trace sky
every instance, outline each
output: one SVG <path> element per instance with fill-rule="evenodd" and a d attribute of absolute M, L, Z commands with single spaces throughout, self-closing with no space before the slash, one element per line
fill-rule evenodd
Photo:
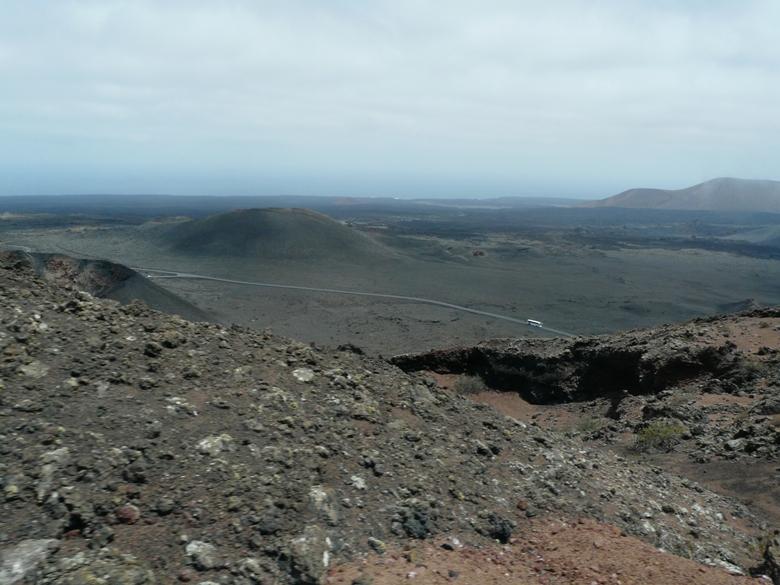
<path fill-rule="evenodd" d="M 253 0 L 0 0 L 0 195 L 79 193 L 142 193 L 252 195 L 276 194 L 429 197 L 555 196 L 596 198 L 638 186 L 679 188 L 720 176 L 779 179 L 780 127 L 780 3 L 776 0 Z"/>

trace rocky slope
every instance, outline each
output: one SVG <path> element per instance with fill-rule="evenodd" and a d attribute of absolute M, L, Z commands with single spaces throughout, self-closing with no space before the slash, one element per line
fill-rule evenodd
<path fill-rule="evenodd" d="M 103 260 L 80 259 L 61 254 L 42 253 L 0 250 L 0 259 L 7 264 L 19 264 L 31 268 L 39 277 L 62 286 L 72 286 L 98 297 L 112 299 L 125 304 L 137 299 L 152 308 L 166 313 L 178 315 L 186 319 L 198 321 L 215 321 L 214 316 L 176 295 L 152 282 L 134 270 L 123 265 Z"/>
<path fill-rule="evenodd" d="M 583 413 L 599 414 L 601 420 L 594 431 L 600 438 L 616 438 L 625 431 L 641 435 L 663 428 L 671 434 L 659 447 L 684 450 L 701 462 L 721 458 L 754 457 L 772 461 L 780 458 L 780 308 L 767 308 L 673 325 L 592 338 L 494 340 L 474 346 L 398 356 L 392 361 L 405 370 L 477 376 L 487 388 L 516 395 L 530 404 L 580 404 Z"/>
<path fill-rule="evenodd" d="M 0 583 L 133 584 L 188 582 L 237 584 L 338 582 L 339 567 L 369 553 L 377 555 L 412 541 L 445 538 L 474 547 L 510 546 L 540 522 L 569 522 L 584 516 L 612 525 L 656 548 L 733 572 L 759 565 L 765 527 L 744 505 L 683 479 L 530 423 L 520 422 L 436 385 L 429 377 L 406 373 L 384 361 L 345 351 L 325 350 L 256 331 L 188 321 L 158 313 L 136 302 L 124 306 L 37 278 L 28 264 L 0 259 L 0 514 Z M 715 352 L 710 359 L 716 368 L 729 364 L 730 355 Z M 666 583 L 662 561 L 656 583 Z M 721 571 L 718 582 L 737 582 Z M 355 577 L 353 583 L 371 582 L 368 575 Z M 573 382 L 565 392 L 579 391 Z"/>

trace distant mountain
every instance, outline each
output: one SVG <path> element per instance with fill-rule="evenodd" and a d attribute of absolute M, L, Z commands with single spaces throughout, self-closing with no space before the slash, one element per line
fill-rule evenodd
<path fill-rule="evenodd" d="M 394 255 L 391 251 L 366 235 L 323 214 L 306 209 L 284 208 L 262 208 L 237 210 L 163 227 L 160 236 L 163 243 L 178 253 L 196 256 L 222 256 L 234 258 L 296 259 L 354 259 Z"/>
<path fill-rule="evenodd" d="M 780 212 L 780 181 L 762 180 L 751 180 L 731 178 L 718 178 L 687 188 L 676 190 L 668 190 L 645 188 L 631 189 L 605 199 L 589 202 L 583 205 L 587 207 L 607 207 L 723 211 Z"/>
<path fill-rule="evenodd" d="M 187 301 L 154 283 L 137 272 L 123 265 L 101 260 L 80 259 L 60 254 L 33 253 L 18 251 L 0 251 L 0 256 L 6 262 L 12 262 L 32 268 L 43 279 L 65 287 L 73 287 L 87 292 L 97 297 L 112 299 L 126 304 L 134 300 L 140 300 L 152 309 L 179 316 L 192 321 L 215 321 L 214 317 Z"/>

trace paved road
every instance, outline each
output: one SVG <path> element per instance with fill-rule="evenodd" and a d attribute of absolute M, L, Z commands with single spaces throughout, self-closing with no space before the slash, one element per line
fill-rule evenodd
<path fill-rule="evenodd" d="M 495 313 L 471 308 L 433 299 L 411 296 L 337 289 L 255 282 L 221 278 L 198 274 L 138 267 L 133 267 L 134 270 L 145 273 L 149 278 L 158 279 L 195 279 L 268 288 L 287 289 L 303 291 L 348 295 L 399 300 L 427 304 L 516 323 L 543 330 L 560 336 L 574 336 L 574 334 L 544 326 L 540 327 L 528 325 L 527 320 L 516 318 Z"/>
<path fill-rule="evenodd" d="M 528 326 L 534 329 L 540 329 L 561 336 L 574 336 L 574 334 L 545 326 L 539 327 L 529 325 L 526 319 L 521 319 L 499 314 L 427 298 L 402 295 L 336 289 L 244 281 L 183 272 L 137 267 L 131 267 L 135 270 L 146 273 L 148 277 L 156 279 L 172 279 L 176 278 L 205 280 L 250 286 L 347 295 L 391 299 L 432 305 L 477 315 L 484 316 Z M 13 247 L 29 253 L 34 251 L 29 247 L 8 242 L 0 242 L 7 247 Z M 74 253 L 83 257 L 81 253 L 63 248 L 68 253 Z"/>

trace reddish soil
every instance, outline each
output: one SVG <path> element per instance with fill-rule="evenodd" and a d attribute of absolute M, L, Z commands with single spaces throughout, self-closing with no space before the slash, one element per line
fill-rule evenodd
<path fill-rule="evenodd" d="M 741 396 L 730 394 L 714 394 L 706 393 L 700 395 L 695 402 L 696 406 L 702 407 L 724 405 L 736 405 L 747 409 L 754 404 L 756 398 L 748 396 Z"/>
<path fill-rule="evenodd" d="M 780 462 L 746 461 L 715 461 L 704 464 L 694 461 L 685 453 L 666 453 L 662 454 L 642 454 L 647 462 L 698 482 L 716 492 L 738 499 L 765 517 L 769 527 L 780 525 Z M 488 391 L 468 395 L 472 400 L 492 407 L 503 414 L 524 422 L 535 421 L 544 428 L 567 431 L 586 426 L 589 421 L 603 421 L 610 404 L 605 399 L 590 402 L 552 405 L 534 405 L 522 399 L 517 393 Z M 739 412 L 712 413 L 708 417 L 711 423 L 726 423 L 745 413 L 755 401 L 755 397 L 721 393 L 701 393 L 694 402 L 700 407 L 730 406 L 739 408 Z M 740 335 L 742 346 L 750 340 L 755 351 L 769 341 L 767 331 L 774 331 L 756 324 L 767 320 L 760 319 Z M 641 401 L 629 397 L 623 404 L 624 415 L 641 420 Z M 626 457 L 636 457 L 635 453 L 626 449 L 635 441 L 634 433 L 623 433 L 616 445 Z M 429 373 L 443 387 L 453 389 L 460 376 Z M 459 561 L 467 564 L 484 552 L 472 552 Z M 470 578 L 489 579 L 488 575 L 474 573 Z M 769 418 L 780 426 L 780 414 Z M 439 559 L 443 553 L 434 549 L 433 559 Z M 558 582 L 529 580 L 528 583 Z M 483 562 L 476 562 L 475 567 L 483 567 Z M 511 553 L 504 551 L 501 558 Z M 462 574 L 467 574 L 468 569 L 463 569 Z M 502 582 L 498 573 L 497 582 Z"/>
<path fill-rule="evenodd" d="M 414 542 L 404 549 L 388 549 L 384 555 L 373 554 L 352 563 L 333 568 L 326 582 L 332 585 L 389 585 L 407 581 L 425 585 L 452 583 L 491 585 L 582 585 L 604 584 L 625 585 L 737 585 L 766 582 L 759 579 L 731 575 L 722 569 L 704 566 L 692 561 L 662 552 L 635 538 L 626 536 L 617 528 L 590 520 L 567 521 L 540 519 L 531 523 L 508 545 L 479 548 L 465 546 L 447 550 L 441 546 L 442 542 Z"/>
<path fill-rule="evenodd" d="M 469 398 L 479 403 L 488 405 L 492 407 L 503 414 L 521 421 L 527 421 L 536 415 L 538 415 L 543 411 L 543 407 L 532 404 L 524 400 L 517 394 L 504 391 L 485 391 L 469 395 Z"/>
<path fill-rule="evenodd" d="M 457 374 L 446 374 L 430 371 L 423 372 L 429 377 L 435 380 L 436 384 L 440 387 L 447 390 L 454 390 L 456 382 L 461 376 Z"/>
<path fill-rule="evenodd" d="M 727 339 L 735 343 L 738 349 L 748 354 L 752 354 L 759 359 L 763 356 L 756 355 L 762 347 L 780 348 L 780 318 L 740 317 L 734 320 L 719 324 L 716 329 L 708 334 L 705 341 L 719 343 Z"/>
<path fill-rule="evenodd" d="M 467 395 L 469 398 L 478 403 L 489 405 L 502 414 L 523 422 L 535 421 L 547 428 L 551 428 L 559 430 L 569 430 L 575 427 L 584 416 L 580 405 L 535 405 L 523 399 L 519 394 L 504 390 L 502 391 L 487 390 Z M 458 380 L 463 377 L 458 374 L 443 374 L 426 370 L 425 375 L 434 380 L 440 388 L 455 392 Z"/>

